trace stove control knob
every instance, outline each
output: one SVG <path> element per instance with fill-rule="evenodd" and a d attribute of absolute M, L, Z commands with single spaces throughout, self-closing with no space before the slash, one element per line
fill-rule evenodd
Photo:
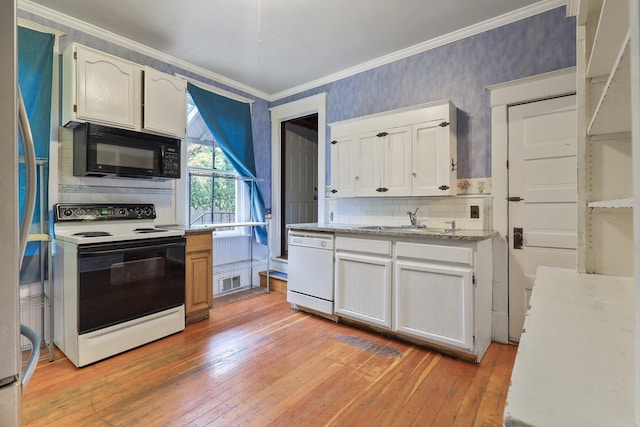
<path fill-rule="evenodd" d="M 149 216 L 151 216 L 151 212 L 152 213 L 150 208 L 149 207 L 145 207 L 143 210 L 144 215 L 148 217 Z"/>
<path fill-rule="evenodd" d="M 125 208 L 121 208 L 118 210 L 118 214 L 122 216 L 125 216 L 127 212 Z"/>
<path fill-rule="evenodd" d="M 136 207 L 134 210 L 135 215 L 137 216 L 141 216 L 142 212 L 142 209 L 140 207 Z"/>
<path fill-rule="evenodd" d="M 85 215 L 85 211 L 82 209 L 77 209 L 76 212 L 76 216 L 83 216 Z"/>
<path fill-rule="evenodd" d="M 62 216 L 68 217 L 73 215 L 73 211 L 70 209 L 64 209 L 62 213 L 64 215 Z"/>

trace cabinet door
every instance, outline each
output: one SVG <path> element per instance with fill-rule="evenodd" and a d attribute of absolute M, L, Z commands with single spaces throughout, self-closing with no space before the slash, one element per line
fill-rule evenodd
<path fill-rule="evenodd" d="M 185 280 L 186 284 L 185 291 L 185 311 L 187 316 L 192 313 L 201 310 L 208 310 L 211 302 L 212 288 L 212 257 L 210 251 L 199 251 L 186 254 L 186 265 Z"/>
<path fill-rule="evenodd" d="M 359 169 L 356 187 L 356 195 L 362 197 L 377 197 L 385 195 L 381 190 L 383 186 L 385 140 L 378 136 L 379 132 L 367 132 L 356 136 L 359 156 L 358 157 Z"/>
<path fill-rule="evenodd" d="M 402 260 L 396 262 L 394 286 L 395 315 L 394 330 L 419 338 L 469 351 L 473 351 L 473 320 L 474 316 L 473 303 L 473 273 L 470 268 L 454 267 Z"/>
<path fill-rule="evenodd" d="M 144 67 L 144 94 L 143 127 L 145 130 L 167 134 L 183 138 L 186 133 L 186 81 L 182 79 L 166 74 L 149 67 Z"/>
<path fill-rule="evenodd" d="M 140 116 L 140 68 L 136 64 L 90 49 L 77 45 L 76 56 L 76 86 L 75 119 L 79 121 L 91 121 L 121 127 L 133 129 L 139 126 Z"/>
<path fill-rule="evenodd" d="M 412 157 L 412 196 L 457 195 L 456 178 L 456 173 L 451 164 L 456 159 L 454 142 L 450 136 L 450 125 L 442 126 L 443 120 L 437 120 L 418 124 L 413 126 Z"/>
<path fill-rule="evenodd" d="M 385 138 L 384 157 L 384 169 L 383 188 L 387 190 L 380 195 L 387 196 L 407 196 L 411 195 L 411 152 L 412 148 L 411 137 L 411 126 L 397 128 L 391 129 Z"/>
<path fill-rule="evenodd" d="M 332 197 L 353 197 L 355 194 L 355 190 L 358 178 L 356 170 L 359 163 L 356 141 L 354 136 L 334 138 L 331 142 L 331 188 L 330 192 Z"/>
<path fill-rule="evenodd" d="M 377 326 L 387 328 L 391 328 L 391 272 L 392 260 L 379 257 L 350 253 L 337 253 L 335 259 L 335 314 Z"/>

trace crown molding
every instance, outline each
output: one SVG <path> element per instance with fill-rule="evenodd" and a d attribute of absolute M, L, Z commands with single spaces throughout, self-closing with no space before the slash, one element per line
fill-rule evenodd
<path fill-rule="evenodd" d="M 18 9 L 22 10 L 70 27 L 139 53 L 191 72 L 227 86 L 269 101 L 271 96 L 268 94 L 211 71 L 152 48 L 96 26 L 61 13 L 54 10 L 32 2 L 28 0 L 18 0 Z"/>
<path fill-rule="evenodd" d="M 274 94 L 269 94 L 198 66 L 124 37 L 35 3 L 29 0 L 17 0 L 19 9 L 59 23 L 145 55 L 243 92 L 271 102 L 309 90 L 366 71 L 484 32 L 566 5 L 574 0 L 543 0 L 531 5 L 456 31 L 409 47 L 358 65 Z"/>
<path fill-rule="evenodd" d="M 487 31 L 548 11 L 566 5 L 566 0 L 544 0 L 531 5 L 496 17 L 445 35 L 429 40 L 392 53 L 321 78 L 271 95 L 273 101 L 277 100 L 345 78 L 366 71 L 442 46 Z"/>

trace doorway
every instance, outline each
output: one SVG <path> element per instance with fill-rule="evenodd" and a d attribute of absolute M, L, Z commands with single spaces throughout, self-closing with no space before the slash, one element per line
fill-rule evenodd
<path fill-rule="evenodd" d="M 508 252 L 510 245 L 507 240 L 509 236 L 509 194 L 509 181 L 507 164 L 509 149 L 509 130 L 508 111 L 511 106 L 533 102 L 541 99 L 558 97 L 576 93 L 575 66 L 517 80 L 501 83 L 486 87 L 490 94 L 491 120 L 491 191 L 493 198 L 493 227 L 497 234 L 493 240 L 493 269 L 492 340 L 502 343 L 509 343 L 509 284 L 508 269 L 509 257 Z M 582 221 L 578 217 L 578 224 Z"/>
<path fill-rule="evenodd" d="M 270 253 L 271 261 L 274 270 L 287 272 L 287 261 L 278 257 L 282 252 L 282 235 L 287 233 L 281 226 L 283 213 L 281 208 L 282 190 L 281 180 L 282 160 L 281 134 L 283 122 L 310 115 L 317 114 L 318 142 L 317 146 L 318 160 L 318 194 L 317 223 L 324 223 L 326 214 L 325 200 L 327 176 L 327 155 L 329 150 L 327 140 L 327 93 L 322 93 L 270 108 L 271 116 L 271 157 L 272 161 L 271 190 L 271 213 L 269 238 L 271 251 Z"/>
<path fill-rule="evenodd" d="M 281 127 L 281 204 L 280 208 L 283 213 L 280 224 L 281 245 L 280 258 L 288 259 L 287 231 L 286 225 L 294 223 L 314 223 L 318 221 L 318 113 L 282 122 Z"/>

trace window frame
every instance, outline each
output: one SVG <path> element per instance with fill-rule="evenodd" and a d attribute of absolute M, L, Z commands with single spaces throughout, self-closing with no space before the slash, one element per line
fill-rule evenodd
<path fill-rule="evenodd" d="M 211 168 L 198 166 L 189 166 L 188 154 L 185 156 L 187 173 L 186 192 L 186 221 L 189 227 L 197 227 L 200 225 L 193 225 L 191 216 L 192 208 L 191 202 L 192 180 L 192 176 L 210 177 L 213 179 L 217 178 L 235 179 L 235 214 L 234 223 L 250 222 L 251 212 L 250 192 L 246 183 L 247 180 L 239 175 L 236 170 L 221 170 L 215 168 L 215 156 L 220 154 L 226 157 L 213 138 L 211 145 L 213 149 L 212 156 Z M 224 227 L 224 223 L 214 223 L 212 215 L 211 222 L 203 223 L 202 227 L 214 226 L 219 227 L 213 231 L 214 236 L 242 236 L 250 234 L 250 227 L 238 226 Z M 194 117 L 199 113 L 197 107 L 190 98 L 188 100 L 187 105 L 188 111 L 187 132 L 185 152 L 188 153 L 191 144 L 198 144 L 188 139 L 189 127 Z M 220 152 L 216 153 L 217 148 Z M 189 110 L 192 105 L 193 109 Z"/>

